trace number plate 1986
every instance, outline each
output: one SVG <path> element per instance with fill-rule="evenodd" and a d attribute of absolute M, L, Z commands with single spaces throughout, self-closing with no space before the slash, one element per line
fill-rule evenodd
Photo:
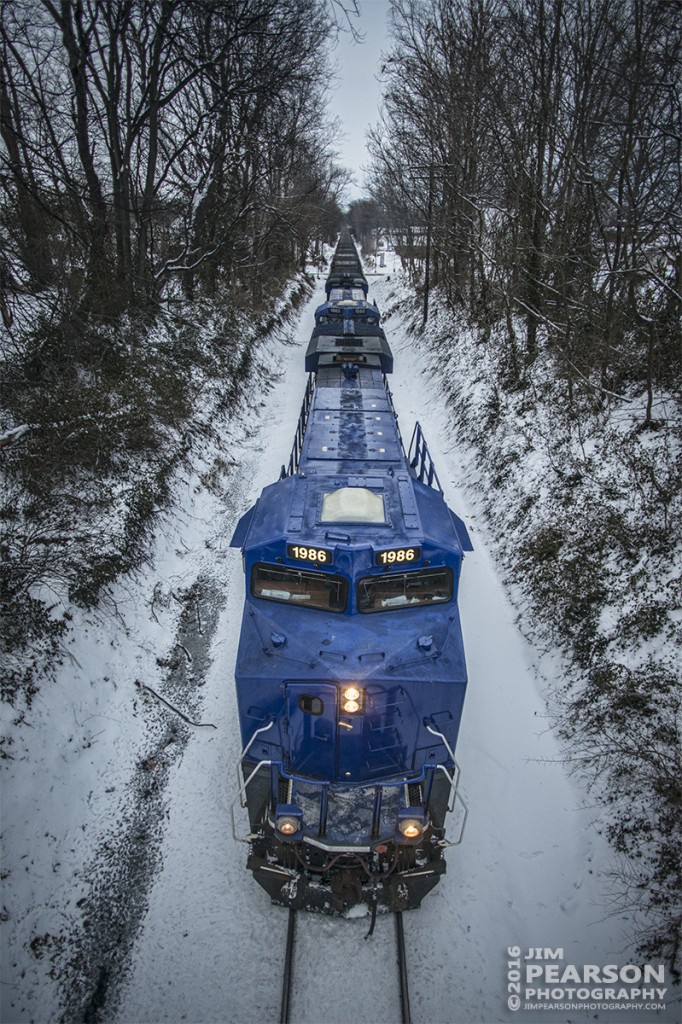
<path fill-rule="evenodd" d="M 297 545 L 287 544 L 287 558 L 320 564 L 331 564 L 332 560 L 332 551 L 327 549 L 304 545 Z"/>
<path fill-rule="evenodd" d="M 375 564 L 385 566 L 385 565 L 404 564 L 411 563 L 419 560 L 421 556 L 421 548 L 417 546 L 413 547 L 408 547 L 384 550 L 375 552 Z"/>

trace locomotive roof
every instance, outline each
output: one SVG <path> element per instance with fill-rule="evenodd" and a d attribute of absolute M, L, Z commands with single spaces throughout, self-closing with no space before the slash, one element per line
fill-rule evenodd
<path fill-rule="evenodd" d="M 290 542 L 331 546 L 338 544 L 349 546 L 417 544 L 427 539 L 439 546 L 459 555 L 469 545 L 459 519 L 451 513 L 438 491 L 414 479 L 403 465 L 395 464 L 384 468 L 373 467 L 373 476 L 356 468 L 354 472 L 339 466 L 337 472 L 317 467 L 281 480 L 265 488 L 257 504 L 242 520 L 232 543 L 247 549 L 263 548 L 282 537 Z M 336 499 L 336 507 L 361 509 L 367 507 L 365 491 L 380 497 L 384 514 L 373 515 L 373 521 L 344 518 L 343 512 L 330 514 L 325 510 L 335 506 L 328 499 L 347 489 L 352 492 Z M 353 489 L 358 489 L 357 497 L 352 494 Z"/>
<path fill-rule="evenodd" d="M 342 364 L 349 360 L 356 362 L 359 366 L 366 365 L 367 369 L 381 370 L 385 375 L 393 371 L 393 358 L 384 333 L 379 325 L 362 324 L 355 330 L 340 335 L 337 323 L 315 325 L 305 356 L 305 368 L 307 372 L 318 372 L 324 365 Z M 331 382 L 331 386 L 338 386 L 338 382 Z M 349 322 L 354 329 L 355 324 Z"/>
<path fill-rule="evenodd" d="M 370 311 L 374 310 L 378 313 L 378 308 L 374 300 L 364 296 L 362 299 L 358 298 L 353 298 L 349 296 L 335 299 L 328 298 L 321 304 L 316 307 L 315 312 L 315 317 L 334 307 L 340 307 L 347 310 L 354 309 L 366 310 Z M 349 291 L 352 289 L 344 289 L 344 293 Z"/>

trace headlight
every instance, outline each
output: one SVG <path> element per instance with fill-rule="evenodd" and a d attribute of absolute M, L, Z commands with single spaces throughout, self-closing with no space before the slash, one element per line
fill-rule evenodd
<path fill-rule="evenodd" d="M 343 712 L 350 714 L 355 714 L 364 710 L 364 692 L 354 684 L 345 688 L 342 692 L 342 699 L 341 704 Z"/>

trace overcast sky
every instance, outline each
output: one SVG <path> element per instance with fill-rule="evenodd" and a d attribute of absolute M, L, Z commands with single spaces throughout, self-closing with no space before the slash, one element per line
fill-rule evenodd
<path fill-rule="evenodd" d="M 382 50 L 386 51 L 388 47 L 386 22 L 390 5 L 388 0 L 359 0 L 361 16 L 352 22 L 365 37 L 362 43 L 354 43 L 350 32 L 342 32 L 332 57 L 338 66 L 337 86 L 332 93 L 330 107 L 332 114 L 342 120 L 344 137 L 339 140 L 338 149 L 341 163 L 353 170 L 357 182 L 349 190 L 349 199 L 361 197 L 363 177 L 362 166 L 369 163 L 365 136 L 367 128 L 378 121 L 381 87 L 376 78 L 380 68 Z"/>

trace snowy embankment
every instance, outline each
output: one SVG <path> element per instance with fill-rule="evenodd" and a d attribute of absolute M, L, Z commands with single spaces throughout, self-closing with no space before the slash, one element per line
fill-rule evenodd
<path fill-rule="evenodd" d="M 567 769 L 579 775 L 599 811 L 599 827 L 616 851 L 610 880 L 614 910 L 625 910 L 638 920 L 633 934 L 643 959 L 663 959 L 680 967 L 682 908 L 682 817 L 682 746 L 679 739 L 682 717 L 682 451 L 679 402 L 671 395 L 660 395 L 653 408 L 654 429 L 642 429 L 647 395 L 635 391 L 619 396 L 583 381 L 581 390 L 574 381 L 572 405 L 550 354 L 541 355 L 514 388 L 509 383 L 509 340 L 501 329 L 486 336 L 434 302 L 428 330 L 411 334 L 452 416 L 450 433 L 463 459 L 465 494 L 485 526 L 485 537 L 499 565 L 521 629 L 539 653 L 548 648 L 546 698 L 552 722 L 563 737 Z M 399 286 L 390 299 L 412 325 L 420 318 Z"/>
<path fill-rule="evenodd" d="M 148 563 L 107 587 L 94 611 L 66 604 L 71 624 L 51 677 L 43 680 L 29 707 L 20 711 L 2 704 L 4 740 L 2 830 L 2 1021 L 103 1020 L 116 985 L 130 960 L 131 946 L 145 912 L 148 888 L 164 861 L 163 834 L 169 810 L 168 781 L 195 736 L 211 736 L 219 730 L 203 711 L 205 678 L 213 655 L 217 620 L 239 559 L 228 545 L 241 505 L 244 482 L 261 456 L 260 440 L 252 436 L 290 334 L 274 316 L 272 335 L 256 347 L 251 371 L 258 396 L 255 410 L 249 394 L 230 419 L 221 396 L 232 388 L 229 379 L 205 390 L 193 417 L 198 428 L 191 440 L 192 461 L 175 472 L 168 509 L 156 515 L 156 535 Z"/>
<path fill-rule="evenodd" d="M 191 469 L 176 480 L 174 510 L 163 516 L 149 573 L 120 581 L 96 614 L 78 613 L 70 637 L 70 660 L 36 698 L 28 726 L 18 728 L 4 814 L 7 871 L 3 949 L 3 1021 L 104 1020 L 125 1024 L 190 1021 L 199 1024 L 260 1024 L 277 1020 L 287 912 L 273 907 L 245 870 L 246 848 L 232 839 L 230 818 L 240 746 L 234 694 L 234 667 L 243 596 L 240 553 L 228 547 L 233 525 L 287 459 L 304 388 L 303 356 L 322 282 L 292 329 L 298 344 L 273 337 L 255 385 L 257 398 L 225 432 L 220 445 L 206 441 Z M 613 913 L 607 884 L 614 856 L 598 831 L 589 797 L 566 772 L 561 745 L 550 727 L 544 691 L 563 673 L 559 655 L 536 650 L 523 636 L 486 543 L 491 536 L 486 509 L 471 491 L 473 449 L 458 439 L 444 395 L 434 382 L 428 358 L 395 315 L 385 325 L 397 364 L 392 386 L 406 444 L 415 418 L 421 421 L 449 504 L 468 521 L 475 549 L 463 566 L 461 606 L 470 680 L 458 752 L 470 814 L 462 845 L 448 853 L 448 874 L 420 910 L 405 917 L 414 1024 L 492 1024 L 499 1021 L 677 1020 L 669 982 L 666 1010 L 649 1013 L 546 1009 L 513 1014 L 507 1007 L 509 947 L 563 949 L 564 964 L 633 964 L 633 920 Z M 368 923 L 306 916 L 300 921 L 292 1016 L 300 1024 L 399 1020 L 390 920 L 381 918 L 371 941 L 363 942 Z M 371 277 L 371 294 L 385 307 L 396 284 Z"/>

